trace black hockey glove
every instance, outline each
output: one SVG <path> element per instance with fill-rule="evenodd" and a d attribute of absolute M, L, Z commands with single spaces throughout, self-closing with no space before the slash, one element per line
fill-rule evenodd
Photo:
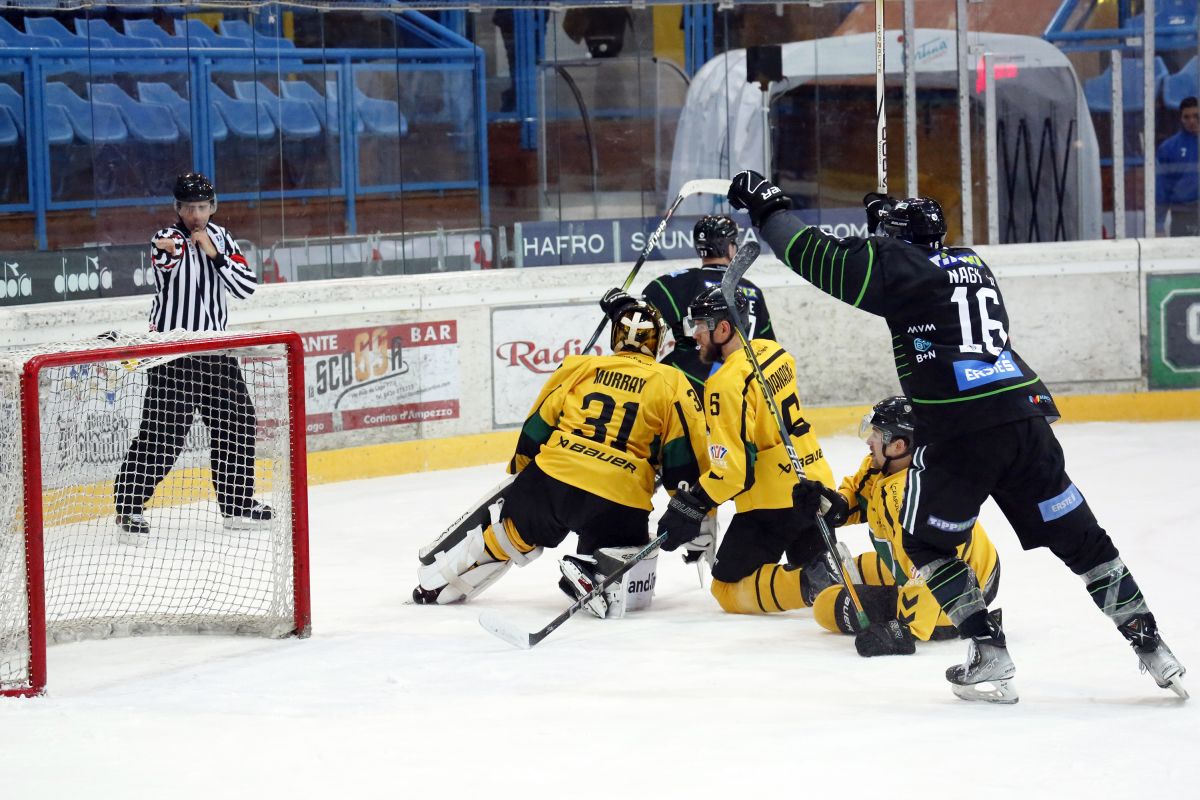
<path fill-rule="evenodd" d="M 875 233 L 880 223 L 895 206 L 897 201 L 894 197 L 876 192 L 869 192 L 864 196 L 863 201 L 866 211 L 868 236 Z"/>
<path fill-rule="evenodd" d="M 910 655 L 915 653 L 915 638 L 907 626 L 894 618 L 884 622 L 875 622 L 855 637 L 855 646 L 859 656 L 868 657 L 890 655 Z"/>
<path fill-rule="evenodd" d="M 667 538 L 661 547 L 665 551 L 674 551 L 682 545 L 695 539 L 700 535 L 702 521 L 714 505 L 701 487 L 677 491 L 669 502 L 667 510 L 660 519 L 658 526 L 658 535 L 666 534 Z"/>
<path fill-rule="evenodd" d="M 760 174 L 749 170 L 738 173 L 733 179 L 726 197 L 734 208 L 747 210 L 752 224 L 757 228 L 761 228 L 767 218 L 778 211 L 792 209 L 792 201 L 779 187 L 774 185 Z"/>
<path fill-rule="evenodd" d="M 792 489 L 794 508 L 804 516 L 808 517 L 818 515 L 822 497 L 826 498 L 830 505 L 829 509 L 822 515 L 829 526 L 835 528 L 844 525 L 850 514 L 849 504 L 840 493 L 823 485 L 819 482 L 802 478 Z"/>
<path fill-rule="evenodd" d="M 616 317 L 629 306 L 638 303 L 637 299 L 628 294 L 626 291 L 620 288 L 613 288 L 606 292 L 600 301 L 600 306 L 603 312 L 611 319 Z"/>

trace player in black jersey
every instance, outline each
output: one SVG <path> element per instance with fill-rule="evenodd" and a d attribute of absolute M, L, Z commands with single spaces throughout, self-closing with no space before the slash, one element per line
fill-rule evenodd
<path fill-rule="evenodd" d="M 832 297 L 885 319 L 891 331 L 898 378 L 904 394 L 912 401 L 916 418 L 915 447 L 902 509 L 903 546 L 944 611 L 970 645 L 966 662 L 946 672 L 956 694 L 966 699 L 1016 703 L 1013 673 L 998 612 L 989 614 L 975 574 L 955 553 L 973 527 L 982 504 L 990 495 L 1008 519 L 1024 548 L 1047 547 L 1083 580 L 1095 603 L 1111 618 L 1159 685 L 1187 697 L 1180 680 L 1185 671 L 1158 634 L 1154 616 L 1108 534 L 1100 527 L 1082 494 L 1066 474 L 1063 452 L 1049 424 L 1059 416 L 1050 392 L 1012 346 L 1004 301 L 990 268 L 971 248 L 944 246 L 945 220 L 939 203 L 922 197 L 899 202 L 875 193 L 867 195 L 868 230 L 882 229 L 882 236 L 835 238 L 787 213 L 792 200 L 759 174 L 745 170 L 733 179 L 728 197 L 733 207 L 746 210 L 766 241 L 792 270 Z"/>
<path fill-rule="evenodd" d="M 659 310 L 675 339 L 674 347 L 661 362 L 679 368 L 689 379 L 694 390 L 701 392 L 714 365 L 701 363 L 695 340 L 684 324 L 689 306 L 706 288 L 719 284 L 727 266 L 738 249 L 739 230 L 735 221 L 726 215 L 706 215 L 697 222 L 693 231 L 693 242 L 702 265 L 673 272 L 655 279 L 644 289 L 643 298 Z M 763 293 L 753 282 L 744 279 L 739 282 L 739 290 L 751 301 L 747 322 L 751 339 L 775 339 Z"/>

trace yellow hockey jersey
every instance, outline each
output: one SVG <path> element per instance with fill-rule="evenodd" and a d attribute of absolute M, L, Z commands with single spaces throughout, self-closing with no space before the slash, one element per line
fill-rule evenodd
<path fill-rule="evenodd" d="M 742 349 L 730 355 L 717 371 L 710 375 L 704 386 L 704 408 L 708 431 L 708 468 L 701 478 L 701 484 L 710 498 L 718 504 L 734 497 L 737 512 L 792 507 L 792 487 L 798 482 L 775 419 L 762 394 L 752 366 Z M 832 473 L 810 424 L 805 421 L 795 382 L 796 371 L 794 358 L 775 341 L 755 338 L 751 346 L 791 435 L 791 440 L 806 477 L 832 485 Z"/>
<path fill-rule="evenodd" d="M 605 356 L 568 356 L 542 388 L 522 429 L 508 472 L 516 474 L 534 458 L 542 471 L 556 479 L 622 505 L 651 510 L 656 471 L 661 470 L 664 487 L 673 492 L 681 481 L 693 486 L 698 479 L 705 450 L 704 421 L 700 401 L 683 373 L 640 353 L 624 352 Z"/>
<path fill-rule="evenodd" d="M 872 545 L 879 559 L 880 567 L 890 572 L 891 582 L 883 575 L 883 584 L 888 585 L 893 581 L 900 589 L 897 611 L 898 618 L 907 624 L 917 638 L 927 641 L 937 625 L 952 625 L 928 588 L 915 574 L 914 565 L 902 545 L 901 510 L 909 471 L 905 468 L 887 476 L 874 467 L 868 454 L 855 475 L 844 479 L 838 489 L 846 499 L 851 510 L 846 525 L 867 522 Z M 981 525 L 977 521 L 967 542 L 958 548 L 957 555 L 972 568 L 981 587 L 986 587 L 998 563 L 998 556 L 994 546 Z"/>

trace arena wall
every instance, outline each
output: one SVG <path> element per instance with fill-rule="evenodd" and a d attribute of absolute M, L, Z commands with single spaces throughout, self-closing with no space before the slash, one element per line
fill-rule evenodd
<path fill-rule="evenodd" d="M 235 329 L 293 329 L 305 336 L 311 477 L 318 482 L 502 461 L 510 455 L 518 425 L 538 389 L 563 356 L 580 350 L 600 319 L 596 298 L 627 276 L 629 264 L 618 264 L 263 285 L 250 300 L 232 302 L 230 317 Z M 1197 239 L 1167 239 L 979 247 L 998 276 L 1010 311 L 1012 342 L 1054 391 L 1068 420 L 1200 418 L 1200 391 L 1148 391 L 1146 281 L 1150 273 L 1197 271 Z M 803 403 L 817 430 L 827 434 L 851 429 L 867 405 L 898 390 L 886 325 L 819 293 L 773 259 L 763 258 L 748 275 L 765 289 L 779 339 L 797 356 Z M 110 329 L 144 331 L 150 298 L 136 297 L 28 306 L 0 311 L 0 339 L 14 346 L 93 336 Z M 692 265 L 691 260 L 648 263 L 634 284 L 635 291 L 661 273 Z"/>

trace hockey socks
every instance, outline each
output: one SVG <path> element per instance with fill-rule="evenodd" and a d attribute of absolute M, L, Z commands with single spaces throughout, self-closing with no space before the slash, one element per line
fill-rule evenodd
<path fill-rule="evenodd" d="M 713 578 L 710 590 L 723 610 L 730 613 L 749 614 L 761 614 L 778 612 L 806 607 L 801 591 L 801 568 L 776 564 L 768 564 L 759 568 L 752 574 L 736 582 L 726 582 Z"/>

